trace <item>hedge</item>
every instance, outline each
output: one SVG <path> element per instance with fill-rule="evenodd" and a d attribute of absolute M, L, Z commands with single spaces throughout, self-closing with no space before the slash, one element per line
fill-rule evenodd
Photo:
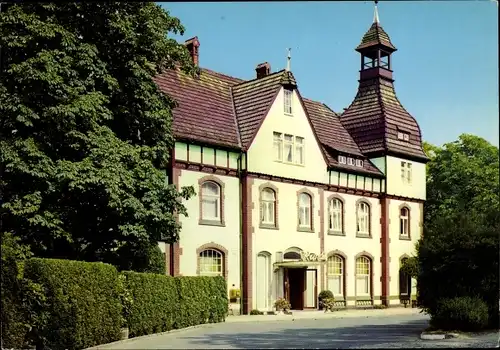
<path fill-rule="evenodd" d="M 227 283 L 223 277 L 174 277 L 151 273 L 141 273 L 128 271 L 119 273 L 115 267 L 108 264 L 65 260 L 32 258 L 24 261 L 24 276 L 20 279 L 27 287 L 20 296 L 17 292 L 17 284 L 13 282 L 5 283 L 8 279 L 2 279 L 2 286 L 8 285 L 12 290 L 7 301 L 16 305 L 2 310 L 2 322 L 3 340 L 13 347 L 28 347 L 33 344 L 39 349 L 81 349 L 120 340 L 120 328 L 127 325 L 131 337 L 144 335 L 206 323 L 224 322 L 228 310 Z M 12 267 L 11 280 L 17 270 Z M 2 298 L 2 306 L 6 306 Z"/>
<path fill-rule="evenodd" d="M 126 317 L 131 337 L 177 329 L 207 323 L 224 322 L 228 309 L 227 284 L 223 277 L 192 277 L 188 276 L 174 277 L 150 273 L 129 272 L 124 272 L 126 279 L 125 286 L 132 300 Z"/>
<path fill-rule="evenodd" d="M 81 349 L 118 340 L 120 336 L 121 317 L 122 307 L 120 299 L 118 284 L 118 272 L 115 267 L 102 263 L 92 263 L 66 260 L 33 258 L 26 261 L 25 270 L 25 277 L 42 286 L 46 298 L 43 303 L 33 305 L 32 312 L 36 313 L 38 317 L 31 338 L 37 348 L 64 349 Z"/>
<path fill-rule="evenodd" d="M 132 301 L 126 317 L 127 324 L 129 328 L 129 335 L 132 337 L 167 331 L 173 329 L 174 325 L 174 317 L 177 312 L 178 293 L 174 277 L 151 273 L 141 273 L 128 271 L 123 273 L 126 278 L 125 288 L 128 290 Z"/>
<path fill-rule="evenodd" d="M 430 324 L 435 328 L 446 330 L 477 331 L 484 329 L 488 326 L 488 306 L 483 300 L 477 297 L 458 297 L 454 298 L 450 298 L 440 299 L 437 303 L 437 307 L 431 315 L 431 320 Z"/>

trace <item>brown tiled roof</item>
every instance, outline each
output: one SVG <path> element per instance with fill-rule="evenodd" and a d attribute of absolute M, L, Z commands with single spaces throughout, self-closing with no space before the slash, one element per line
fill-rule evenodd
<path fill-rule="evenodd" d="M 392 81 L 379 77 L 360 81 L 358 92 L 354 100 L 347 110 L 340 117 L 341 123 L 350 134 L 362 152 L 368 154 L 391 151 L 400 154 L 426 159 L 425 154 L 422 149 L 420 127 L 416 121 L 404 108 L 396 96 Z M 405 132 L 410 133 L 410 141 L 398 140 L 397 135 L 398 129 Z"/>
<path fill-rule="evenodd" d="M 173 128 L 176 139 L 182 139 L 214 145 L 229 147 L 237 149 L 245 149 L 249 147 L 252 141 L 282 85 L 297 85 L 292 73 L 284 70 L 272 74 L 263 78 L 246 81 L 235 78 L 206 69 L 200 69 L 200 74 L 196 77 L 189 76 L 178 70 L 168 70 L 154 79 L 161 90 L 177 102 L 177 106 L 174 110 Z M 336 168 L 379 175 L 383 174 L 366 159 L 362 168 L 337 163 L 338 152 L 364 158 L 359 148 L 340 122 L 338 116 L 324 104 L 307 99 L 303 99 L 303 104 L 310 121 L 324 152 L 325 158 L 329 166 Z"/>
<path fill-rule="evenodd" d="M 365 48 L 377 45 L 382 45 L 387 47 L 395 51 L 396 49 L 392 43 L 388 35 L 380 25 L 378 22 L 374 22 L 371 26 L 367 32 L 366 32 L 356 50 L 361 50 Z"/>
<path fill-rule="evenodd" d="M 249 147 L 255 136 L 278 92 L 282 86 L 283 80 L 290 80 L 289 75 L 283 70 L 269 75 L 265 77 L 244 82 L 237 85 L 232 88 L 233 98 L 242 146 L 245 150 Z"/>
<path fill-rule="evenodd" d="M 375 174 L 380 174 L 380 171 L 368 160 L 364 157 L 351 136 L 342 125 L 337 114 L 324 104 L 309 99 L 303 98 L 304 105 L 318 137 L 330 166 L 342 169 L 359 170 L 361 169 L 345 164 L 338 164 L 338 153 L 349 154 L 364 159 L 364 163 L 363 170 Z"/>
<path fill-rule="evenodd" d="M 240 148 L 240 143 L 237 124 L 233 109 L 233 105 L 230 87 L 244 81 L 206 69 L 202 69 L 198 77 L 192 77 L 178 70 L 167 70 L 155 77 L 155 81 L 161 90 L 177 102 L 177 106 L 174 110 L 173 129 L 176 139 L 185 139 L 234 148 Z"/>

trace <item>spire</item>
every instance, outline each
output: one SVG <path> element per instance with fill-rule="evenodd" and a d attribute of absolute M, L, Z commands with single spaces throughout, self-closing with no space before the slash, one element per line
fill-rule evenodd
<path fill-rule="evenodd" d="M 374 14 L 374 18 L 373 23 L 379 24 L 379 18 L 377 5 L 378 1 L 379 0 L 375 0 Z"/>
<path fill-rule="evenodd" d="M 287 61 L 286 71 L 290 72 L 291 58 L 291 48 L 288 48 L 288 52 Z"/>

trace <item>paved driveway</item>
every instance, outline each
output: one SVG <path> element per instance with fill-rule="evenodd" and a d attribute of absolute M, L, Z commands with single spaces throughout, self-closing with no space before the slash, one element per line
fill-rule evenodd
<path fill-rule="evenodd" d="M 428 341 L 420 340 L 419 336 L 422 330 L 427 327 L 428 317 L 422 314 L 412 314 L 410 315 L 392 315 L 377 317 L 362 317 L 319 319 L 304 319 L 292 321 L 262 322 L 241 323 L 237 322 L 210 325 L 162 335 L 132 339 L 127 342 L 99 348 L 112 349 L 197 349 L 217 348 L 222 349 L 267 348 L 415 348 L 442 347 L 496 347 L 498 335 L 492 334 L 484 335 L 478 338 L 466 339 L 451 339 L 436 341 Z"/>

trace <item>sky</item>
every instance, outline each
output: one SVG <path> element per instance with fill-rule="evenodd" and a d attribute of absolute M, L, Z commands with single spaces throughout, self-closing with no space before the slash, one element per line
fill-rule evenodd
<path fill-rule="evenodd" d="M 454 141 L 463 133 L 475 134 L 498 146 L 499 138 L 498 3 L 490 0 L 475 1 L 382 1 L 377 4 L 380 23 L 398 50 L 391 57 L 396 94 L 407 111 L 415 117 L 422 131 L 423 140 L 438 145 Z M 200 42 L 200 66 L 243 79 L 254 79 L 257 64 L 268 61 L 273 72 L 286 68 L 287 47 L 292 49 L 291 68 L 302 96 L 325 103 L 338 113 L 350 105 L 357 92 L 361 57 L 354 49 L 373 22 L 374 1 L 305 2 L 225 2 L 203 3 L 190 2 L 160 3 L 173 16 L 179 18 L 186 30 L 183 36 L 173 35 L 175 39 L 182 42 L 196 35 Z"/>

